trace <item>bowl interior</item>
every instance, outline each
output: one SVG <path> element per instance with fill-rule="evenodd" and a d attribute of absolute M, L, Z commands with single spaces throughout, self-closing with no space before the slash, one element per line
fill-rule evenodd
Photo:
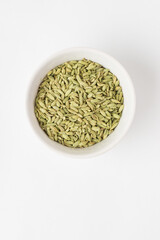
<path fill-rule="evenodd" d="M 34 77 L 31 83 L 29 90 L 27 103 L 29 119 L 34 129 L 41 139 L 53 149 L 58 151 L 69 156 L 86 157 L 94 156 L 104 152 L 112 148 L 125 134 L 130 126 L 134 115 L 135 109 L 135 97 L 134 90 L 131 79 L 125 69 L 121 66 L 122 65 L 109 55 L 99 51 L 93 49 L 83 48 L 75 48 L 71 49 L 65 50 L 51 57 L 42 65 Z M 34 102 L 35 98 L 39 85 L 43 78 L 49 70 L 64 62 L 71 60 L 76 60 L 86 58 L 99 63 L 106 68 L 109 68 L 111 72 L 115 74 L 119 80 L 122 87 L 123 92 L 124 96 L 124 108 L 122 116 L 118 125 L 111 135 L 110 135 L 104 140 L 99 143 L 94 145 L 90 147 L 79 149 L 74 149 L 66 147 L 60 144 L 49 139 L 47 135 L 43 131 L 40 127 L 34 113 Z"/>

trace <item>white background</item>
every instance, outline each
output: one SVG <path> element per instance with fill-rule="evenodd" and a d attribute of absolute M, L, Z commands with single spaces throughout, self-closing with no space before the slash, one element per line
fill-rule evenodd
<path fill-rule="evenodd" d="M 0 0 L 0 7 L 0 240 L 7 240 L 83 240 L 160 240 L 160 235 L 160 12 L 160 0 L 96 0 L 77 1 L 73 0 Z M 130 130 L 124 139 L 112 151 L 93 159 L 69 159 L 55 153 L 40 141 L 32 129 L 28 120 L 26 108 L 26 100 L 28 87 L 34 74 L 44 60 L 57 51 L 73 46 L 92 47 L 107 52 L 121 62 L 132 77 L 136 92 L 137 100 L 137 106 L 135 119 Z"/>

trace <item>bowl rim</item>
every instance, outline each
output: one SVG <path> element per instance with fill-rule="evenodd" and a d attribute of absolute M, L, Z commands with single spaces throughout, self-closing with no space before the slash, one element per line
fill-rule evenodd
<path fill-rule="evenodd" d="M 131 78 L 126 70 L 123 66 L 122 64 L 109 54 L 103 51 L 88 47 L 72 47 L 70 48 L 66 48 L 56 52 L 52 54 L 45 58 L 41 64 L 37 67 L 32 75 L 27 91 L 27 101 L 26 99 L 27 116 L 34 133 L 35 133 L 40 140 L 42 142 L 52 150 L 53 152 L 58 153 L 61 155 L 65 155 L 66 157 L 75 158 L 89 158 L 99 156 L 109 151 L 118 144 L 127 133 L 132 124 L 132 123 L 134 119 L 136 107 L 136 98 L 135 89 Z M 116 65 L 120 67 L 127 77 L 132 90 L 132 94 L 133 102 L 132 110 L 130 118 L 130 120 L 127 127 L 123 132 L 119 138 L 111 144 L 110 145 L 107 149 L 103 148 L 96 152 L 87 154 L 88 153 L 80 155 L 82 154 L 75 153 L 71 154 L 64 151 L 64 152 L 61 151 L 53 147 L 49 144 L 38 134 L 33 125 L 31 117 L 30 110 L 31 110 L 29 104 L 30 98 L 29 100 L 30 95 L 30 91 L 32 87 L 34 81 L 37 75 L 42 68 L 48 63 L 55 58 L 61 55 L 66 54 L 70 52 L 74 52 L 78 51 L 84 51 L 96 53 L 102 56 L 106 56 L 116 63 Z"/>

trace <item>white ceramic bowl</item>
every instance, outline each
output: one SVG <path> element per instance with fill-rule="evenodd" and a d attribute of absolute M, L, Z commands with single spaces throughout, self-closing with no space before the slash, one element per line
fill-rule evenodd
<path fill-rule="evenodd" d="M 135 94 L 133 85 L 130 77 L 126 71 L 120 63 L 112 57 L 105 53 L 94 49 L 86 48 L 70 48 L 72 49 L 67 49 L 52 55 L 49 59 L 45 60 L 43 64 L 33 78 L 29 89 L 27 102 L 28 114 L 31 124 L 37 134 L 41 140 L 45 143 L 54 151 L 56 151 L 64 155 L 68 155 L 70 157 L 89 157 L 98 155 L 107 151 L 117 144 L 127 132 L 132 122 L 134 116 L 135 110 Z M 64 62 L 71 60 L 76 60 L 86 58 L 101 64 L 103 66 L 110 69 L 118 78 L 122 87 L 123 92 L 124 96 L 124 108 L 122 116 L 118 125 L 111 135 L 104 140 L 88 148 L 76 149 L 69 148 L 62 145 L 49 139 L 47 135 L 43 131 L 40 127 L 34 113 L 34 102 L 38 87 L 43 78 L 49 70 Z"/>

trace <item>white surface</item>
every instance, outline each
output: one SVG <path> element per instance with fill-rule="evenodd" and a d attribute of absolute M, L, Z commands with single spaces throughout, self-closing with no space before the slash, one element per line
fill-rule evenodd
<path fill-rule="evenodd" d="M 0 7 L 0 95 L 0 240 L 44 240 L 60 240 L 64 239 L 71 240 L 129 240 L 160 240 L 160 234 L 160 99 L 159 91 L 160 87 L 160 16 L 159 12 L 160 2 L 155 0 L 140 0 L 130 1 L 126 0 L 72 1 L 59 1 L 39 0 L 32 1 L 8 0 L 1 0 Z M 137 98 L 137 108 L 135 120 L 128 134 L 114 149 L 102 156 L 91 159 L 68 159 L 55 154 L 44 145 L 35 134 L 28 121 L 26 109 L 27 90 L 33 75 L 43 61 L 51 54 L 59 50 L 75 46 L 86 46 L 96 48 L 107 52 L 120 61 L 131 75 L 135 86 Z"/>
<path fill-rule="evenodd" d="M 49 57 L 39 68 L 38 72 L 34 75 L 28 90 L 27 102 L 27 106 L 28 116 L 31 124 L 34 130 L 40 138 L 45 143 L 55 152 L 56 151 L 63 156 L 71 157 L 75 158 L 83 158 L 99 156 L 103 153 L 110 150 L 112 148 L 123 138 L 129 129 L 133 121 L 135 110 L 136 99 L 135 98 L 135 92 L 132 81 L 130 77 L 122 65 L 118 62 L 114 58 L 103 52 L 94 49 L 88 48 L 70 48 L 61 51 Z M 48 138 L 48 137 L 40 127 L 34 112 L 35 98 L 36 98 L 37 90 L 44 77 L 50 70 L 59 65 L 67 61 L 83 59 L 84 58 L 89 59 L 100 64 L 106 68 L 109 68 L 111 72 L 115 74 L 119 80 L 123 91 L 124 101 L 124 109 L 119 123 L 113 133 L 104 140 L 99 143 L 87 148 L 75 149 L 64 146 Z"/>

